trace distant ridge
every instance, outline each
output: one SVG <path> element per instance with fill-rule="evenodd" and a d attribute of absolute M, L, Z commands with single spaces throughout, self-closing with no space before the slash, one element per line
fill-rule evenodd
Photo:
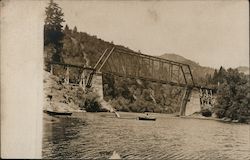
<path fill-rule="evenodd" d="M 208 77 L 213 75 L 215 70 L 215 69 L 208 67 L 201 66 L 197 63 L 182 56 L 175 54 L 166 53 L 158 57 L 162 58 L 186 64 L 190 65 L 194 79 L 195 82 L 200 82 L 205 81 Z"/>
<path fill-rule="evenodd" d="M 242 73 L 250 75 L 249 74 L 249 70 L 250 68 L 246 66 L 240 66 L 235 69 L 239 69 L 237 70 Z"/>
<path fill-rule="evenodd" d="M 175 61 L 182 63 L 189 64 L 187 65 L 194 66 L 199 66 L 199 64 L 191 60 L 187 59 L 182 56 L 176 54 L 170 53 L 166 53 L 160 56 L 159 57 L 161 58 L 170 60 Z"/>

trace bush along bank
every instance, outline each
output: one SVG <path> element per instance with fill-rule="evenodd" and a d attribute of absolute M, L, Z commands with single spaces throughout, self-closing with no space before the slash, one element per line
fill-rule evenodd
<path fill-rule="evenodd" d="M 250 99 L 249 76 L 242 73 L 239 73 L 237 69 L 229 69 L 226 71 L 225 69 L 224 72 L 223 77 L 221 77 L 221 83 L 218 88 L 217 98 L 217 102 L 214 109 L 215 113 L 218 117 L 219 118 L 228 120 L 236 122 L 247 123 L 250 121 Z"/>
<path fill-rule="evenodd" d="M 205 109 L 207 108 L 201 110 L 200 114 L 206 117 L 210 117 L 217 118 L 220 120 L 228 122 L 243 123 L 250 123 L 250 94 L 249 79 L 249 75 L 243 74 L 244 73 L 239 73 L 237 69 L 233 69 L 229 68 L 228 70 L 225 70 L 222 66 L 219 71 L 220 72 L 215 75 L 214 76 L 214 83 L 217 83 L 218 87 L 217 88 L 216 102 L 213 108 L 209 109 Z"/>

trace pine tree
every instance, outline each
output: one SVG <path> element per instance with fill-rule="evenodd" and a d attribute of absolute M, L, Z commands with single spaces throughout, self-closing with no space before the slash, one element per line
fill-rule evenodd
<path fill-rule="evenodd" d="M 218 81 L 219 83 L 223 83 L 224 79 L 227 74 L 227 71 L 221 66 L 218 73 Z"/>
<path fill-rule="evenodd" d="M 217 84 L 218 82 L 218 73 L 217 69 L 215 69 L 212 80 L 213 84 Z"/>
<path fill-rule="evenodd" d="M 71 32 L 67 24 L 66 25 L 64 29 L 64 33 L 67 34 Z"/>
<path fill-rule="evenodd" d="M 44 28 L 44 45 L 47 46 L 52 46 L 56 51 L 52 56 L 52 60 L 55 61 L 61 61 L 61 52 L 63 44 L 62 45 L 62 40 L 64 35 L 62 31 L 62 23 L 64 22 L 62 9 L 57 5 L 59 4 L 54 3 L 53 0 L 51 0 L 48 6 L 45 11 L 46 13 L 45 23 Z"/>
<path fill-rule="evenodd" d="M 75 26 L 73 30 L 73 33 L 76 34 L 77 32 L 77 27 Z"/>

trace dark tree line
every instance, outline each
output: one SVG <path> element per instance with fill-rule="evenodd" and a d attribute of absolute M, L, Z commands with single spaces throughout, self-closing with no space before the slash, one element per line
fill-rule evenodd
<path fill-rule="evenodd" d="M 62 24 L 64 21 L 63 17 L 64 15 L 61 8 L 55 3 L 51 0 L 48 6 L 45 11 L 46 15 L 44 27 L 44 45 L 45 47 L 49 47 L 51 49 L 50 52 L 52 52 L 51 55 L 50 59 L 53 61 L 59 62 L 62 61 L 61 52 L 62 52 L 63 44 L 62 42 L 64 35 L 62 28 L 63 27 Z"/>

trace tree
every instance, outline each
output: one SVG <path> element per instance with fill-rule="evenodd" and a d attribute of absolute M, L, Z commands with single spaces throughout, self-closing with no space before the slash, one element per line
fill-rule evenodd
<path fill-rule="evenodd" d="M 76 34 L 77 33 L 77 29 L 76 25 L 73 29 L 73 33 Z"/>
<path fill-rule="evenodd" d="M 217 78 L 219 79 L 217 79 L 219 83 L 223 83 L 224 81 L 224 77 L 226 77 L 227 73 L 227 71 L 221 66 L 219 70 L 217 77 L 218 76 Z"/>
<path fill-rule="evenodd" d="M 51 0 L 48 6 L 45 11 L 46 15 L 44 29 L 44 45 L 47 46 L 51 46 L 56 50 L 55 54 L 52 55 L 52 60 L 55 61 L 61 61 L 61 52 L 63 44 L 62 45 L 62 40 L 64 35 L 62 31 L 62 23 L 64 22 L 62 9 L 57 5 L 59 4 L 54 3 L 53 0 Z"/>
<path fill-rule="evenodd" d="M 64 33 L 66 34 L 69 34 L 71 32 L 67 24 L 66 25 L 64 29 Z"/>
<path fill-rule="evenodd" d="M 213 75 L 212 82 L 213 84 L 217 84 L 218 82 L 218 73 L 216 68 Z"/>
<path fill-rule="evenodd" d="M 223 72 L 224 76 L 222 80 L 223 83 L 218 87 L 217 98 L 217 103 L 215 106 L 215 112 L 219 118 L 221 118 L 225 117 L 230 118 L 233 120 L 238 120 L 242 122 L 245 121 L 246 117 L 250 116 L 250 107 L 249 105 L 250 101 L 249 86 L 248 82 L 249 80 L 246 75 L 239 73 L 237 69 L 231 69 L 231 68 L 224 72 L 223 70 Z"/>

